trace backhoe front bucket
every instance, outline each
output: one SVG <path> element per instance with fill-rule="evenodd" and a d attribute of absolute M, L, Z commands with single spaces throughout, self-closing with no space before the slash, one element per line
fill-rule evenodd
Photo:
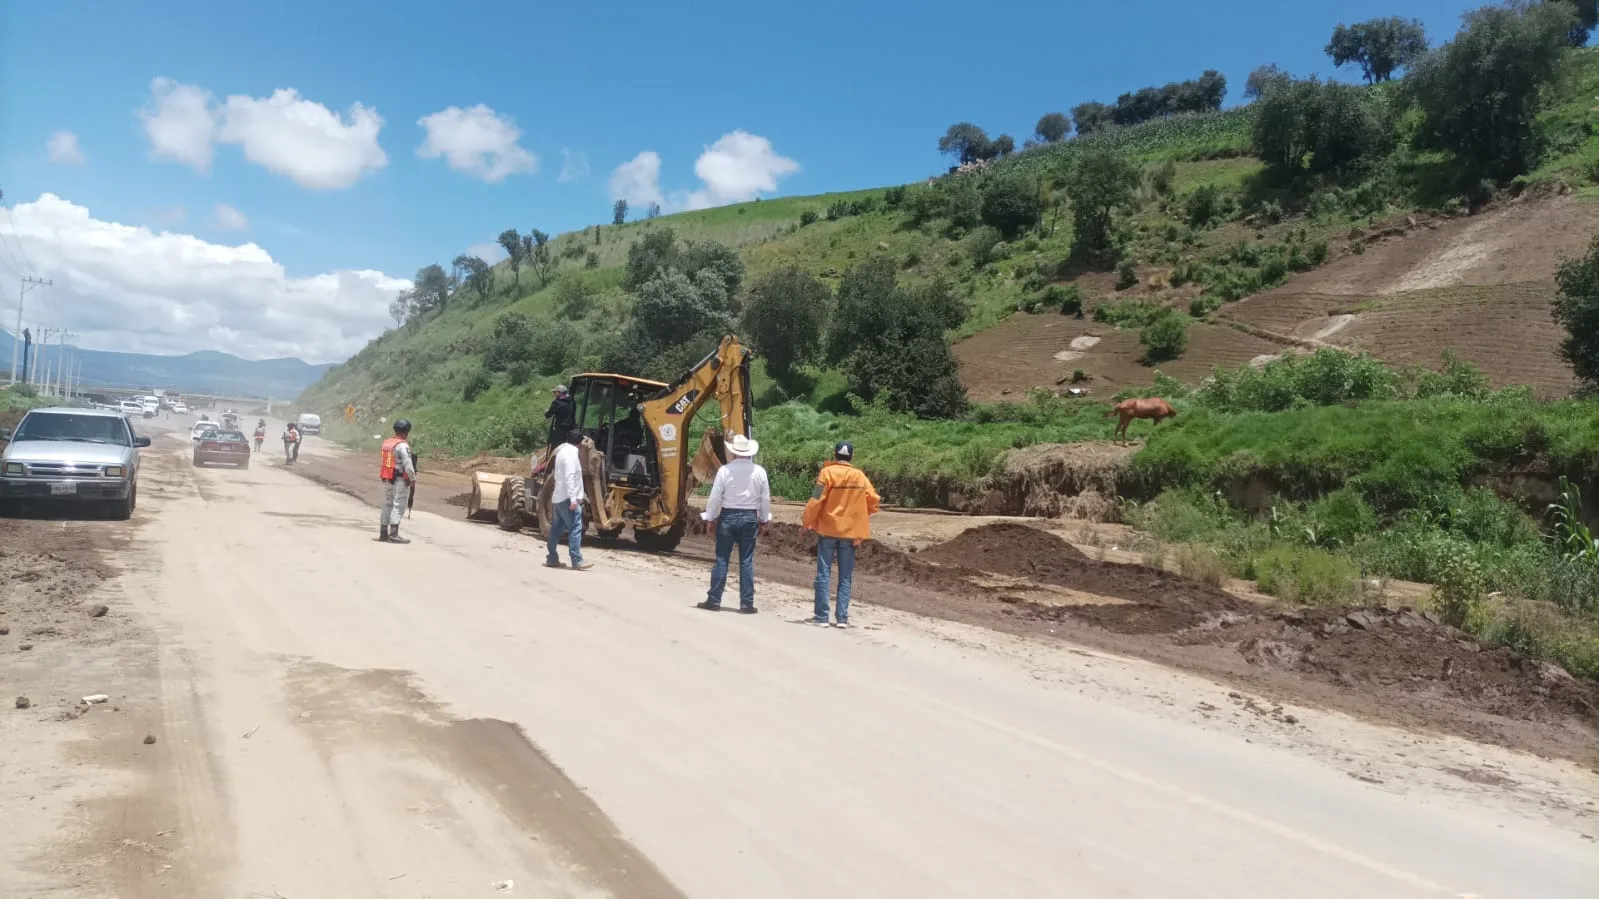
<path fill-rule="evenodd" d="M 472 488 L 466 516 L 469 520 L 492 522 L 497 521 L 497 512 L 501 488 L 508 476 L 480 471 L 474 471 L 472 477 Z"/>

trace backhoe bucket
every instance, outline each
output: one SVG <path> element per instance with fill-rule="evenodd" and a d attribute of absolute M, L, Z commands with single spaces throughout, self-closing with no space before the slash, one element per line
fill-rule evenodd
<path fill-rule="evenodd" d="M 690 469 L 691 479 L 688 489 L 693 490 L 696 486 L 712 484 L 717 472 L 726 462 L 727 457 L 724 434 L 715 428 L 706 430 L 698 449 L 691 461 Z"/>
<path fill-rule="evenodd" d="M 480 471 L 474 471 L 472 475 L 472 488 L 467 507 L 467 519 L 476 521 L 493 522 L 497 521 L 497 512 L 501 488 L 508 476 Z"/>

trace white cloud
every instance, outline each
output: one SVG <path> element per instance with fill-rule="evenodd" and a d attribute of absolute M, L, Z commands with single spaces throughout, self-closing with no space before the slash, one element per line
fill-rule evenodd
<path fill-rule="evenodd" d="M 68 131 L 56 131 L 47 142 L 47 150 L 51 161 L 60 164 L 84 164 L 86 160 L 75 134 Z"/>
<path fill-rule="evenodd" d="M 157 77 L 151 83 L 151 101 L 140 114 L 155 157 L 187 164 L 203 174 L 209 173 L 212 162 L 217 126 L 213 94 L 197 86 L 180 84 L 169 78 Z"/>
<path fill-rule="evenodd" d="M 444 158 L 450 168 L 489 183 L 498 183 L 513 174 L 536 172 L 539 157 L 517 144 L 522 132 L 510 117 L 497 114 L 491 107 L 481 104 L 467 109 L 453 106 L 420 119 L 418 123 L 428 134 L 416 153 L 424 159 Z"/>
<path fill-rule="evenodd" d="M 557 180 L 560 184 L 585 179 L 590 173 L 590 165 L 586 154 L 562 147 L 563 164 Z"/>
<path fill-rule="evenodd" d="M 375 110 L 355 102 L 345 117 L 321 104 L 302 98 L 295 89 L 280 89 L 264 100 L 235 94 L 219 105 L 212 93 L 196 85 L 180 84 L 168 78 L 155 78 L 151 85 L 152 100 L 140 114 L 155 157 L 185 163 L 203 174 L 210 171 L 217 143 L 239 145 L 247 159 L 308 189 L 340 189 L 352 186 L 364 175 L 387 166 L 388 158 L 377 141 L 383 122 Z"/>
<path fill-rule="evenodd" d="M 503 247 L 495 241 L 486 241 L 469 246 L 465 251 L 466 255 L 475 256 L 493 265 L 507 257 Z"/>
<path fill-rule="evenodd" d="M 618 166 L 610 176 L 609 183 L 612 200 L 624 200 L 633 208 L 642 210 L 651 203 L 660 203 L 664 200 L 659 183 L 661 157 L 655 151 L 643 151 L 631 160 Z"/>
<path fill-rule="evenodd" d="M 342 189 L 352 186 L 364 175 L 384 168 L 389 159 L 377 141 L 383 121 L 376 111 L 357 102 L 351 106 L 347 120 L 321 104 L 303 99 L 294 89 L 278 89 L 267 99 L 230 95 L 224 108 L 218 141 L 241 146 L 246 158 L 309 189 Z"/>
<path fill-rule="evenodd" d="M 689 191 L 674 191 L 669 201 L 664 197 L 660 184 L 661 157 L 653 151 L 644 151 L 612 172 L 610 183 L 612 199 L 625 199 L 631 207 L 643 209 L 651 203 L 661 203 L 668 211 L 700 209 L 748 201 L 777 190 L 779 180 L 801 170 L 796 160 L 778 155 L 767 138 L 735 129 L 704 149 L 693 168 L 703 186 Z"/>
<path fill-rule="evenodd" d="M 50 298 L 58 323 L 80 335 L 74 342 L 89 348 L 177 354 L 210 347 L 249 358 L 297 356 L 313 363 L 346 359 L 389 325 L 388 303 L 410 283 L 373 270 L 339 271 L 303 278 L 289 277 L 264 249 L 253 243 L 231 246 L 206 242 L 192 235 L 163 232 L 94 219 L 87 209 L 47 193 L 34 202 L 12 207 L 17 236 L 41 276 L 53 279 Z"/>
<path fill-rule="evenodd" d="M 796 161 L 776 154 L 769 139 L 740 130 L 736 130 L 725 135 L 705 150 L 695 163 L 694 172 L 706 186 L 690 194 L 688 208 L 704 208 L 753 200 L 759 195 L 776 191 L 779 179 L 798 172 L 800 167 Z"/>
<path fill-rule="evenodd" d="M 225 230 L 246 230 L 250 227 L 247 217 L 240 211 L 225 204 L 217 203 L 213 215 L 216 226 Z"/>

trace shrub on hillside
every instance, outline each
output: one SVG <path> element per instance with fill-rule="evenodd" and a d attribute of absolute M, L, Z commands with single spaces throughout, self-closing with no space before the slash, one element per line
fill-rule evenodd
<path fill-rule="evenodd" d="M 530 358 L 539 373 L 545 375 L 554 375 L 565 371 L 579 358 L 582 341 L 582 332 L 573 324 L 562 320 L 538 328 L 534 331 L 530 349 Z"/>
<path fill-rule="evenodd" d="M 1562 355 L 1589 391 L 1599 390 L 1599 238 L 1594 238 L 1585 257 L 1563 262 L 1555 275 L 1559 291 L 1554 307 L 1554 315 L 1568 334 L 1562 345 Z"/>
<path fill-rule="evenodd" d="M 477 398 L 491 387 L 492 383 L 490 376 L 486 371 L 480 369 L 471 373 L 464 384 L 462 390 L 463 400 L 468 403 L 474 402 Z"/>
<path fill-rule="evenodd" d="M 943 334 L 961 324 L 967 315 L 967 308 L 944 281 L 914 288 L 897 285 L 894 261 L 884 258 L 861 264 L 846 273 L 837 292 L 835 311 L 826 342 L 826 360 L 844 370 L 852 392 L 869 402 L 880 401 L 893 411 L 910 412 L 925 418 L 958 417 L 966 406 L 966 398 L 957 376 L 957 364 Z"/>
<path fill-rule="evenodd" d="M 1210 227 L 1226 217 L 1231 205 L 1218 186 L 1211 184 L 1203 184 L 1191 191 L 1184 199 L 1184 217 L 1190 226 L 1197 229 L 1204 229 Z"/>
<path fill-rule="evenodd" d="M 580 277 L 566 277 L 559 281 L 555 290 L 555 301 L 560 314 L 565 318 L 575 320 L 583 318 L 591 311 L 594 305 L 595 295 L 592 287 Z"/>
<path fill-rule="evenodd" d="M 592 251 L 588 251 L 585 257 L 584 268 L 590 270 L 594 270 L 600 268 L 600 258 L 598 254 Z"/>
<path fill-rule="evenodd" d="M 491 337 L 484 351 L 483 367 L 491 371 L 505 371 L 514 363 L 530 361 L 531 357 L 530 348 L 533 330 L 530 320 L 523 313 L 509 312 L 499 316 L 494 320 Z"/>
<path fill-rule="evenodd" d="M 1140 332 L 1140 342 L 1145 348 L 1144 364 L 1148 365 L 1179 358 L 1186 349 L 1187 339 L 1188 320 L 1182 316 L 1166 309 L 1164 314 L 1143 327 Z"/>
<path fill-rule="evenodd" d="M 1308 356 L 1286 356 L 1273 360 L 1258 368 L 1247 366 L 1231 369 L 1215 368 L 1210 383 L 1195 394 L 1198 402 L 1205 407 L 1226 412 L 1277 412 L 1302 404 L 1334 405 L 1352 401 L 1390 399 L 1399 396 L 1400 379 L 1397 373 L 1369 354 L 1354 355 L 1336 350 L 1323 348 Z"/>
<path fill-rule="evenodd" d="M 1452 151 L 1475 172 L 1503 180 L 1529 170 L 1536 160 L 1538 148 L 1537 115 L 1542 105 L 1545 87 L 1554 81 L 1567 50 L 1568 35 L 1578 21 L 1572 4 L 1563 3 L 1490 5 L 1466 14 L 1462 30 L 1450 41 L 1413 66 L 1405 83 L 1424 119 L 1415 139 L 1423 147 Z"/>
<path fill-rule="evenodd" d="M 1045 288 L 1042 306 L 1047 309 L 1056 309 L 1063 315 L 1072 315 L 1081 317 L 1083 310 L 1083 294 L 1081 288 L 1075 284 L 1066 285 L 1052 284 Z"/>
<path fill-rule="evenodd" d="M 1118 278 L 1115 286 L 1117 290 L 1125 290 L 1137 285 L 1139 281 L 1135 262 L 1130 258 L 1124 258 L 1118 265 L 1116 270 Z"/>
<path fill-rule="evenodd" d="M 1285 176 L 1339 172 L 1387 154 L 1393 147 L 1394 131 L 1387 110 L 1377 97 L 1354 86 L 1320 81 L 1313 77 L 1269 92 L 1258 101 L 1252 136 L 1252 151 L 1270 167 Z"/>
<path fill-rule="evenodd" d="M 962 241 L 962 246 L 975 268 L 982 269 L 1003 258 L 1005 254 L 1000 248 L 1006 248 L 1001 233 L 993 227 L 981 226 L 972 230 Z"/>
<path fill-rule="evenodd" d="M 800 228 L 807 227 L 814 224 L 819 220 L 819 216 L 815 210 L 805 210 L 801 215 L 799 221 Z"/>
<path fill-rule="evenodd" d="M 1141 299 L 1101 303 L 1094 308 L 1093 315 L 1094 320 L 1114 325 L 1119 328 L 1142 328 L 1164 315 L 1168 310 L 1160 304 Z"/>
<path fill-rule="evenodd" d="M 755 349 L 765 361 L 767 373 L 790 394 L 798 394 L 801 386 L 798 368 L 816 359 L 833 300 L 832 291 L 824 282 L 796 267 L 788 267 L 765 274 L 752 285 L 743 317 L 743 329 Z"/>
<path fill-rule="evenodd" d="M 1019 172 L 1009 172 L 989 176 L 982 186 L 981 218 L 984 224 L 996 229 L 1008 240 L 1013 239 L 1025 231 L 1036 226 L 1042 211 L 1041 194 L 1037 183 Z"/>
<path fill-rule="evenodd" d="M 1071 202 L 1075 232 L 1072 256 L 1086 262 L 1103 264 L 1116 258 L 1114 234 L 1114 216 L 1134 202 L 1139 181 L 1139 171 L 1127 159 L 1113 151 L 1099 146 L 1091 146 L 1077 154 L 1065 178 L 1065 188 Z"/>

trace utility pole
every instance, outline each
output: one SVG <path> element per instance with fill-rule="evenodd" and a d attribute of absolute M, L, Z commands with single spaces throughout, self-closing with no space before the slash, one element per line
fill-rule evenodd
<path fill-rule="evenodd" d="M 10 378 L 12 383 L 16 383 L 18 370 L 24 301 L 25 297 L 29 290 L 39 286 L 53 286 L 53 280 L 24 276 L 21 280 L 16 321 Z"/>
<path fill-rule="evenodd" d="M 55 386 L 53 396 L 60 397 L 65 396 L 63 389 L 66 385 L 66 374 L 68 370 L 66 340 L 77 335 L 71 332 L 63 330 L 60 335 L 60 341 L 57 359 Z"/>

